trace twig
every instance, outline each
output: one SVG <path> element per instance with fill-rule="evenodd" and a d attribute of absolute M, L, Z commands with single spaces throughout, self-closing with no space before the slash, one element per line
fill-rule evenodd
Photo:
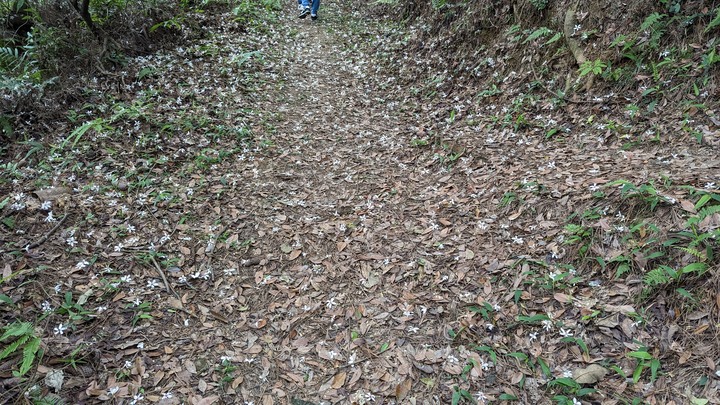
<path fill-rule="evenodd" d="M 48 232 L 41 238 L 39 240 L 28 245 L 24 249 L 27 251 L 35 248 L 46 242 L 49 237 L 59 229 L 68 217 L 67 212 L 56 225 Z"/>
<path fill-rule="evenodd" d="M 157 271 L 160 275 L 164 283 L 166 290 L 169 294 L 172 290 L 172 292 L 176 297 L 178 297 L 178 295 L 170 286 L 163 271 L 155 259 L 151 254 L 150 256 L 151 260 L 153 263 Z"/>

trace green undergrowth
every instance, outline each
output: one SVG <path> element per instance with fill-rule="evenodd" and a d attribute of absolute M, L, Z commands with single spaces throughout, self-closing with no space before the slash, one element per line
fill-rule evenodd
<path fill-rule="evenodd" d="M 622 179 L 607 184 L 594 193 L 595 201 L 591 207 L 571 215 L 565 228 L 564 245 L 572 248 L 577 268 L 587 268 L 600 273 L 610 280 L 624 280 L 635 277 L 642 279 L 642 288 L 636 297 L 637 302 L 644 303 L 661 293 L 676 297 L 680 302 L 701 303 L 707 298 L 706 282 L 717 276 L 720 229 L 720 194 L 714 188 L 698 188 L 690 186 L 675 186 L 666 182 L 661 186 L 653 183 L 635 184 Z"/>
<path fill-rule="evenodd" d="M 660 1 L 647 5 L 632 1 L 622 6 L 611 2 L 579 2 L 574 6 L 568 2 L 518 2 L 510 8 L 496 1 L 467 2 L 436 1 L 425 4 L 399 0 L 378 2 L 378 6 L 404 16 L 413 32 L 412 38 L 398 38 L 402 50 L 422 54 L 421 60 L 440 59 L 429 63 L 418 63 L 405 69 L 405 78 L 419 98 L 428 100 L 437 97 L 473 98 L 477 109 L 492 104 L 498 107 L 485 122 L 493 127 L 512 128 L 517 131 L 541 133 L 548 138 L 563 141 L 566 129 L 582 125 L 592 131 L 608 131 L 608 139 L 621 142 L 626 149 L 673 142 L 706 143 L 707 129 L 717 117 L 717 100 L 712 97 L 720 68 L 720 6 L 703 7 L 700 3 Z M 565 111 L 566 122 L 547 122 L 548 110 Z M 487 112 L 480 110 L 476 115 L 483 116 Z M 453 107 L 446 107 L 449 115 Z"/>

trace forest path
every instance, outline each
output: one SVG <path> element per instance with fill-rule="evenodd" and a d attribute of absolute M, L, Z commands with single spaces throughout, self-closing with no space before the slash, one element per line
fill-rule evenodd
<path fill-rule="evenodd" d="M 55 293 L 26 282 L 12 293 L 49 306 L 43 341 L 50 348 L 45 358 L 62 362 L 78 347 L 92 347 L 85 368 L 68 369 L 64 395 L 72 402 L 110 399 L 178 403 L 312 404 L 327 403 L 392 403 L 447 404 L 459 396 L 481 402 L 516 398 L 521 403 L 549 403 L 555 394 L 573 397 L 581 387 L 547 383 L 582 371 L 589 363 L 617 366 L 630 376 L 638 360 L 625 355 L 642 344 L 669 352 L 676 326 L 661 295 L 642 317 L 634 299 L 641 280 L 615 279 L 614 269 L 603 269 L 592 260 L 575 260 L 579 244 L 564 243 L 576 235 L 564 228 L 571 214 L 578 213 L 575 223 L 602 228 L 608 240 L 592 244 L 592 257 L 618 257 L 622 238 L 634 237 L 626 218 L 649 207 L 645 203 L 593 196 L 596 191 L 616 196 L 616 187 L 602 187 L 620 178 L 642 185 L 662 177 L 673 183 L 699 185 L 719 181 L 718 161 L 712 148 L 652 146 L 625 151 L 617 138 L 586 119 L 574 126 L 559 124 L 561 114 L 577 114 L 579 107 L 570 103 L 562 113 L 548 103 L 529 126 L 516 117 L 502 124 L 491 119 L 509 114 L 511 106 L 494 105 L 492 99 L 431 96 L 435 83 L 404 83 L 392 73 L 399 63 L 431 63 L 391 56 L 410 35 L 362 13 L 368 4 L 324 0 L 318 21 L 297 19 L 296 3 L 286 1 L 277 18 L 246 24 L 236 22 L 233 13 L 206 13 L 203 36 L 190 45 L 131 60 L 127 77 L 137 78 L 124 86 L 95 82 L 97 103 L 113 100 L 112 107 L 83 106 L 88 116 L 106 114 L 106 126 L 82 134 L 69 143 L 70 123 L 57 124 L 61 147 L 54 162 L 77 159 L 78 165 L 59 164 L 50 171 L 72 204 L 53 202 L 53 209 L 65 211 L 67 222 L 27 259 L 58 270 L 38 273 L 39 286 L 56 286 Z M 39 200 L 13 219 L 28 241 L 39 240 L 49 227 Z M 635 389 L 615 371 L 587 383 L 597 389 L 594 399 L 625 397 Z M 67 302 L 66 294 L 98 307 L 97 314 L 76 320 L 55 309 Z M 699 375 L 643 387 L 667 400 Z M 669 195 L 660 200 L 657 217 L 674 228 L 683 228 L 669 200 L 687 196 Z M 27 183 L 9 186 L 19 202 L 35 188 Z M 694 353 L 713 353 L 707 339 L 694 341 Z M 52 334 L 58 322 L 72 331 Z M 706 361 L 698 354 L 688 366 Z M 521 95 L 524 87 L 504 89 Z"/>

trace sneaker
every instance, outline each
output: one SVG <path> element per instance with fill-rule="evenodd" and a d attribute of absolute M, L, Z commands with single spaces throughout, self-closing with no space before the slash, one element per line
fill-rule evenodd
<path fill-rule="evenodd" d="M 317 14 L 311 14 L 311 19 L 313 20 L 317 20 L 318 18 Z"/>
<path fill-rule="evenodd" d="M 305 8 L 303 6 L 302 4 L 298 4 L 298 10 L 301 11 Z"/>
<path fill-rule="evenodd" d="M 306 7 L 300 12 L 299 17 L 301 19 L 303 19 L 311 12 L 310 7 Z"/>

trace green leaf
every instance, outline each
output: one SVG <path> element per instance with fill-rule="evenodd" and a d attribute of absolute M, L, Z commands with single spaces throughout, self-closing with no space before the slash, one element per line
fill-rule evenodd
<path fill-rule="evenodd" d="M 720 26 L 720 7 L 717 7 L 715 11 L 716 11 L 716 14 L 712 21 L 711 21 L 705 29 L 704 33 L 710 32 L 709 31 L 718 26 Z"/>
<path fill-rule="evenodd" d="M 597 390 L 590 388 L 582 388 L 575 393 L 575 394 L 577 397 L 581 397 L 589 394 L 597 392 Z"/>
<path fill-rule="evenodd" d="M 627 357 L 635 358 L 645 360 L 649 360 L 654 359 L 652 355 L 646 351 L 634 351 L 626 354 Z"/>
<path fill-rule="evenodd" d="M 660 363 L 659 359 L 653 359 L 650 364 L 651 374 L 651 382 L 655 381 L 657 377 L 657 373 L 660 367 Z"/>
<path fill-rule="evenodd" d="M 680 272 L 684 274 L 696 272 L 699 273 L 703 273 L 707 268 L 707 264 L 698 262 L 687 265 Z"/>
<path fill-rule="evenodd" d="M 637 383 L 640 379 L 642 372 L 643 371 L 645 367 L 642 365 L 638 365 L 634 371 L 633 374 L 632 378 L 634 383 Z"/>
<path fill-rule="evenodd" d="M 577 388 L 579 390 L 580 386 L 573 378 L 565 377 L 561 377 L 563 378 L 558 378 L 548 383 L 549 386 L 555 386 L 559 385 L 572 388 Z"/>
<path fill-rule="evenodd" d="M 518 316 L 518 321 L 525 323 L 541 323 L 541 322 L 546 320 L 550 320 L 550 318 L 545 314 L 536 314 L 538 315 L 528 316 Z"/>
<path fill-rule="evenodd" d="M 563 34 L 559 32 L 558 32 L 549 40 L 544 44 L 547 45 L 548 45 L 553 43 L 559 40 L 563 37 Z"/>
<path fill-rule="evenodd" d="M 695 205 L 695 209 L 698 210 L 702 208 L 705 204 L 711 200 L 711 196 L 707 194 L 704 194 L 698 201 Z"/>
<path fill-rule="evenodd" d="M 589 354 L 589 350 L 586 344 L 579 338 L 575 338 L 575 341 L 578 346 L 587 354 Z"/>
<path fill-rule="evenodd" d="M 682 288 L 677 288 L 676 291 L 678 294 L 692 301 L 695 301 L 695 299 L 691 293 L 686 290 Z"/>
<path fill-rule="evenodd" d="M 2 302 L 8 305 L 13 306 L 14 306 L 14 303 L 10 297 L 4 294 L 0 294 L 0 302 Z"/>
<path fill-rule="evenodd" d="M 0 201 L 0 210 L 4 208 L 8 203 L 10 201 L 10 197 L 6 197 L 1 203 Z"/>
<path fill-rule="evenodd" d="M 488 346 L 481 346 L 476 348 L 476 350 L 481 351 L 487 352 L 490 356 L 491 360 L 494 364 L 497 364 L 497 358 L 496 354 L 494 350 Z"/>
<path fill-rule="evenodd" d="M 458 405 L 461 398 L 461 396 L 458 390 L 457 389 L 453 392 L 451 404 L 454 405 Z"/>
<path fill-rule="evenodd" d="M 518 303 L 522 295 L 522 290 L 515 290 L 514 293 L 514 300 L 515 304 L 519 304 Z"/>
<path fill-rule="evenodd" d="M 379 352 L 381 353 L 385 351 L 389 348 L 389 343 L 386 342 L 385 344 L 384 342 L 380 348 L 380 350 Z"/>
<path fill-rule="evenodd" d="M 508 356 L 515 358 L 519 360 L 524 361 L 528 359 L 528 357 L 526 354 L 519 352 L 512 352 L 514 353 L 509 353 Z"/>
<path fill-rule="evenodd" d="M 461 389 L 459 392 L 461 395 L 463 397 L 467 399 L 472 402 L 474 399 L 472 395 L 469 391 Z"/>
<path fill-rule="evenodd" d="M 506 401 L 516 401 L 517 399 L 517 397 L 513 395 L 505 393 L 502 393 L 498 398 L 498 399 Z"/>
<path fill-rule="evenodd" d="M 537 358 L 537 362 L 538 362 L 541 368 L 542 372 L 545 377 L 548 377 L 552 375 L 552 374 L 548 365 L 542 358 Z"/>
<path fill-rule="evenodd" d="M 620 367 L 616 365 L 613 365 L 609 367 L 624 379 L 628 378 L 624 371 Z"/>

